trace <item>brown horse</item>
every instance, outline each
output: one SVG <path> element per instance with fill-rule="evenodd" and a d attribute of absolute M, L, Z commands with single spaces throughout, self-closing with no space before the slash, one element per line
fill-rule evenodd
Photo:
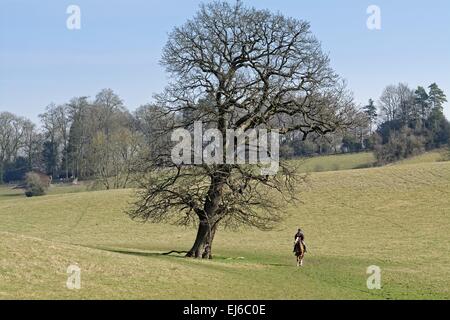
<path fill-rule="evenodd" d="M 303 260 L 305 253 L 305 249 L 303 244 L 300 238 L 298 237 L 297 236 L 295 243 L 295 253 L 297 260 L 297 267 L 303 266 Z"/>

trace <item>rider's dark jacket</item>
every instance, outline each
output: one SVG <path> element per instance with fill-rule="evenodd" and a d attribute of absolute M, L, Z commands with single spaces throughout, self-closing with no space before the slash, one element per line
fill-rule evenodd
<path fill-rule="evenodd" d="M 296 233 L 294 237 L 294 241 L 295 240 L 299 237 L 301 241 L 304 241 L 304 233 L 300 231 Z"/>

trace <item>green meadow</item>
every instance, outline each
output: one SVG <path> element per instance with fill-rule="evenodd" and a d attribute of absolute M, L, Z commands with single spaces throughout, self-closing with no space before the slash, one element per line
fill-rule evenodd
<path fill-rule="evenodd" d="M 0 186 L 0 299 L 298 299 L 450 299 L 450 163 L 442 150 L 410 160 L 381 168 L 371 168 L 375 159 L 369 154 L 320 157 L 298 162 L 304 172 L 308 172 L 306 182 L 299 189 L 300 202 L 286 211 L 286 219 L 272 231 L 264 232 L 251 229 L 219 230 L 214 245 L 214 258 L 211 262 L 188 259 L 176 254 L 162 255 L 169 250 L 188 250 L 195 236 L 196 229 L 163 224 L 141 224 L 131 221 L 124 212 L 133 198 L 133 190 L 90 191 L 84 186 L 53 186 L 47 196 L 25 199 L 22 191 Z M 292 252 L 293 236 L 298 226 L 304 228 L 309 249 L 303 268 L 297 268 Z M 78 265 L 81 270 L 81 290 L 66 289 L 68 265 Z M 380 266 L 382 289 L 373 291 L 367 288 L 367 268 L 373 265 Z"/>

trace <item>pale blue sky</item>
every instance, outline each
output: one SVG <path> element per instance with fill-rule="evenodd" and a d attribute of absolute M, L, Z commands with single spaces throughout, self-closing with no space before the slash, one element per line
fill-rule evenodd
<path fill-rule="evenodd" d="M 63 103 L 75 96 L 93 96 L 102 88 L 113 88 L 123 99 L 130 110 L 151 101 L 152 95 L 163 88 L 167 80 L 164 71 L 159 65 L 162 48 L 171 29 L 193 16 L 201 1 L 193 0 L 30 0 L 0 0 L 0 111 L 10 111 L 36 121 L 38 116 L 50 102 Z M 310 21 L 315 35 L 322 41 L 324 50 L 330 54 L 332 64 L 338 73 L 347 79 L 358 103 L 364 104 L 370 98 L 377 100 L 385 86 L 392 83 L 407 82 L 413 87 L 437 82 L 450 98 L 450 2 L 446 0 L 415 1 L 397 0 L 343 0 L 339 1 L 273 0 L 246 0 L 247 5 L 279 11 L 290 16 Z M 367 7 L 373 4 L 381 7 L 382 27 L 381 31 L 371 31 L 366 28 Z M 66 8 L 73 3 L 81 8 L 81 30 L 71 31 L 66 28 Z M 450 104 L 445 105 L 446 116 L 450 119 Z"/>

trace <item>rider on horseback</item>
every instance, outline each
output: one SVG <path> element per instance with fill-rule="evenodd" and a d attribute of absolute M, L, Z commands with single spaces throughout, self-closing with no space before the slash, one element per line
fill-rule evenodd
<path fill-rule="evenodd" d="M 299 239 L 300 237 L 300 240 L 304 247 L 305 251 L 306 254 L 307 250 L 307 247 L 305 241 L 304 242 L 305 237 L 302 229 L 300 227 L 294 237 L 294 241 L 296 241 L 298 237 Z M 294 244 L 294 248 L 293 252 L 295 252 L 295 246 Z"/>

